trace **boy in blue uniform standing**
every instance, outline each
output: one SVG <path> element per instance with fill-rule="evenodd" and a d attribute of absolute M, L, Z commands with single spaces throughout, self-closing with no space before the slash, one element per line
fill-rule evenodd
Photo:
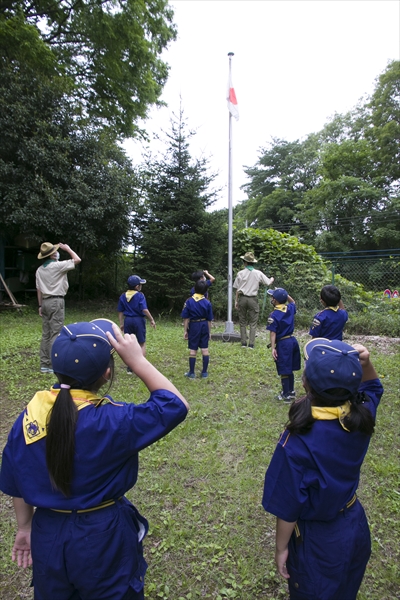
<path fill-rule="evenodd" d="M 309 333 L 313 338 L 317 338 L 321 337 L 332 340 L 337 339 L 342 341 L 343 335 L 343 329 L 348 319 L 348 315 L 341 298 L 341 294 L 337 287 L 333 285 L 326 285 L 321 289 L 320 299 L 324 309 L 315 315 Z"/>
<path fill-rule="evenodd" d="M 266 473 L 262 504 L 265 510 L 277 517 L 275 560 L 279 574 L 288 581 L 291 600 L 355 600 L 370 556 L 371 540 L 365 512 L 356 495 L 362 465 L 375 424 L 376 412 L 383 390 L 366 348 L 360 345 L 351 346 L 341 341 L 318 338 L 307 342 L 304 351 L 306 360 L 303 381 L 306 395 L 290 405 L 288 427 L 281 436 Z"/>
<path fill-rule="evenodd" d="M 147 532 L 148 522 L 123 495 L 138 481 L 138 452 L 165 436 L 186 418 L 188 407 L 186 400 L 169 380 L 147 361 L 134 335 L 123 335 L 115 323 L 105 332 L 106 319 L 89 323 L 83 322 L 64 326 L 52 347 L 52 367 L 59 381 L 49 390 L 38 392 L 14 424 L 4 450 L 0 476 L 0 490 L 13 497 L 18 528 L 11 556 L 22 567 L 33 565 L 34 600 L 77 600 L 144 599 L 144 577 L 147 566 L 143 556 L 142 541 Z M 113 353 L 114 349 L 151 392 L 148 401 L 142 404 L 114 402 L 111 397 L 99 394 L 100 388 L 113 379 Z"/>
<path fill-rule="evenodd" d="M 209 352 L 208 346 L 211 333 L 211 322 L 213 319 L 212 304 L 204 297 L 207 290 L 206 280 L 198 280 L 195 285 L 195 294 L 185 302 L 181 316 L 184 320 L 184 339 L 188 340 L 189 356 L 189 371 L 184 375 L 191 379 L 195 379 L 195 367 L 197 351 L 199 347 L 202 353 L 203 369 L 202 367 L 201 378 L 208 378 Z"/>
<path fill-rule="evenodd" d="M 145 357 L 146 353 L 146 316 L 149 320 L 151 326 L 155 329 L 156 325 L 154 320 L 147 307 L 145 295 L 141 292 L 142 286 L 147 281 L 136 275 L 131 275 L 127 281 L 129 290 L 120 296 L 117 309 L 119 314 L 119 321 L 121 329 L 124 333 L 135 334 Z M 128 373 L 132 372 L 128 367 Z"/>
<path fill-rule="evenodd" d="M 294 316 L 296 312 L 296 306 L 294 301 L 283 288 L 277 288 L 266 291 L 271 297 L 271 303 L 274 307 L 274 311 L 269 316 L 266 328 L 270 333 L 270 345 L 272 352 L 272 356 L 275 362 L 278 374 L 281 378 L 282 392 L 278 395 L 277 399 L 289 403 L 295 398 L 294 383 L 294 375 L 293 371 L 300 370 L 301 364 L 299 346 L 297 340 L 293 335 L 294 327 Z"/>

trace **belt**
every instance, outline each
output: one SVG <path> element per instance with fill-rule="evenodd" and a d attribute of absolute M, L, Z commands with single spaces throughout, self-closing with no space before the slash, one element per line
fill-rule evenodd
<path fill-rule="evenodd" d="M 200 319 L 190 320 L 190 322 L 200 322 L 208 320 L 204 318 Z"/>
<path fill-rule="evenodd" d="M 243 294 L 240 294 L 244 297 L 251 298 L 257 297 L 257 295 L 253 295 L 251 296 Z"/>
<path fill-rule="evenodd" d="M 303 542 L 300 530 L 298 526 L 297 521 L 294 528 L 294 530 L 296 538 L 296 544 Z M 345 507 L 340 510 L 339 513 L 344 511 L 344 510 L 349 508 L 354 505 L 357 499 L 357 495 L 355 492 L 354 494 L 350 501 L 346 503 Z"/>
<path fill-rule="evenodd" d="M 43 299 L 54 298 L 64 298 L 64 296 L 60 295 L 51 295 L 49 296 L 43 296 Z"/>
<path fill-rule="evenodd" d="M 283 337 L 278 340 L 277 339 L 277 343 L 281 341 L 282 340 L 287 339 L 291 337 L 293 337 L 292 333 L 291 335 L 288 335 Z"/>
<path fill-rule="evenodd" d="M 55 512 L 63 513 L 67 514 L 78 513 L 85 513 L 100 510 L 107 507 L 114 505 L 116 502 L 116 500 L 109 500 L 103 502 L 97 506 L 86 509 L 71 510 L 53 509 L 49 509 Z M 122 496 L 118 499 L 118 500 L 122 498 Z"/>

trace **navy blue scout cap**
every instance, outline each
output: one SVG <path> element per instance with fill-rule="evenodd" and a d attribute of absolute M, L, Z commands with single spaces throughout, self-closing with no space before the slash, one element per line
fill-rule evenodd
<path fill-rule="evenodd" d="M 104 374 L 109 364 L 112 347 L 104 331 L 94 323 L 83 322 L 65 325 L 55 340 L 52 349 L 52 365 L 54 372 L 61 375 L 65 375 L 72 378 L 83 386 L 88 386 L 94 383 Z"/>
<path fill-rule="evenodd" d="M 133 275 L 129 277 L 127 281 L 129 287 L 133 288 L 137 286 L 138 285 L 147 283 L 145 279 L 141 279 L 138 275 Z"/>
<path fill-rule="evenodd" d="M 338 400 L 347 398 L 342 396 L 338 397 L 327 393 L 328 389 L 341 388 L 348 391 L 347 399 L 356 395 L 362 378 L 362 368 L 359 359 L 359 354 L 357 350 L 344 342 L 337 340 L 330 340 L 323 338 L 314 338 L 307 343 L 304 348 L 305 366 L 305 372 L 306 378 L 312 389 L 318 394 L 324 398 Z"/>
<path fill-rule="evenodd" d="M 282 288 L 277 288 L 273 290 L 271 289 L 267 290 L 267 293 L 277 300 L 278 303 L 282 304 L 286 302 L 288 297 L 288 294 L 286 290 Z"/>

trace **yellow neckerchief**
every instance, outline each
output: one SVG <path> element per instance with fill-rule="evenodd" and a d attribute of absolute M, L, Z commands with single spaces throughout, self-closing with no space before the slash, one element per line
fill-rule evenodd
<path fill-rule="evenodd" d="M 286 311 L 287 313 L 287 305 L 285 304 L 276 304 L 274 308 L 275 309 L 285 313 Z"/>
<path fill-rule="evenodd" d="M 52 408 L 58 395 L 59 389 L 52 388 L 48 391 L 46 390 L 37 392 L 26 408 L 22 424 L 26 445 L 36 442 L 46 436 L 47 432 L 47 426 L 46 428 L 48 413 Z M 80 410 L 88 406 L 93 405 L 97 406 L 102 399 L 91 392 L 86 390 L 75 390 L 70 390 L 74 402 L 78 410 Z"/>
<path fill-rule="evenodd" d="M 201 300 L 201 299 L 205 298 L 205 296 L 201 294 L 196 293 L 191 297 L 197 302 Z"/>
<path fill-rule="evenodd" d="M 334 310 L 332 311 L 337 312 L 339 310 L 339 306 L 338 305 L 334 307 L 333 306 L 329 306 L 325 307 L 325 310 Z"/>
<path fill-rule="evenodd" d="M 125 293 L 127 301 L 130 302 L 130 301 L 135 294 L 138 293 L 137 290 L 129 290 Z"/>
<path fill-rule="evenodd" d="M 345 427 L 343 423 L 343 419 L 349 414 L 351 410 L 351 406 L 349 400 L 342 405 L 337 407 L 320 407 L 312 406 L 312 416 L 317 420 L 331 420 L 338 419 L 343 429 L 347 431 L 351 431 Z"/>

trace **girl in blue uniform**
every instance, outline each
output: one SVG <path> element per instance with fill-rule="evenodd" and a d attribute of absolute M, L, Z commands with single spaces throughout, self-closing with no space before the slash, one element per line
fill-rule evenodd
<path fill-rule="evenodd" d="M 371 551 L 370 535 L 365 513 L 356 495 L 361 467 L 374 429 L 376 410 L 383 392 L 382 386 L 370 361 L 368 351 L 361 345 L 350 346 L 342 341 L 319 338 L 307 343 L 305 347 L 306 364 L 302 379 L 307 395 L 290 405 L 288 426 L 279 441 L 266 474 L 262 504 L 266 510 L 277 517 L 275 559 L 279 573 L 288 581 L 291 600 L 355 600 Z"/>
<path fill-rule="evenodd" d="M 274 307 L 268 318 L 266 329 L 270 332 L 270 345 L 277 372 L 281 379 L 282 391 L 277 398 L 285 403 L 289 403 L 295 399 L 294 380 L 294 375 L 293 371 L 300 370 L 301 366 L 300 353 L 300 349 L 297 340 L 293 335 L 295 322 L 296 306 L 294 299 L 282 288 L 268 289 L 267 292 L 271 297 L 271 303 Z"/>
<path fill-rule="evenodd" d="M 146 299 L 141 290 L 143 285 L 147 281 L 136 275 L 132 275 L 127 279 L 128 290 L 120 296 L 117 309 L 118 310 L 120 327 L 123 332 L 135 335 L 142 349 L 143 354 L 146 355 L 146 318 L 149 319 L 151 327 L 156 328 L 155 322 L 148 309 Z M 131 372 L 129 368 L 127 372 Z"/>
<path fill-rule="evenodd" d="M 34 600 L 140 600 L 144 598 L 144 577 L 147 565 L 143 557 L 142 542 L 148 528 L 147 521 L 123 495 L 136 484 L 138 473 L 138 452 L 164 436 L 186 418 L 188 403 L 171 382 L 146 360 L 134 335 L 122 334 L 114 323 L 106 332 L 107 320 L 79 323 L 64 326 L 52 347 L 52 365 L 59 382 L 48 391 L 38 392 L 14 424 L 4 450 L 0 479 L 0 490 L 13 497 L 18 528 L 11 556 L 22 567 L 33 565 Z M 116 403 L 109 397 L 104 398 L 97 392 L 113 377 L 113 358 L 111 352 L 115 349 L 122 359 L 145 384 L 150 392 L 150 399 L 142 405 Z"/>
<path fill-rule="evenodd" d="M 339 289 L 333 285 L 327 285 L 322 288 L 320 295 L 320 301 L 325 308 L 315 315 L 309 333 L 314 338 L 321 337 L 332 340 L 334 339 L 343 340 L 343 330 L 345 325 L 348 320 L 348 314 L 344 307 Z"/>

